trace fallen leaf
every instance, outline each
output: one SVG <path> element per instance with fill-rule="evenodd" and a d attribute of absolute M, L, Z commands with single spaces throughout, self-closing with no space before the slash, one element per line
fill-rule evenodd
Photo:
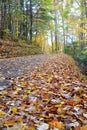
<path fill-rule="evenodd" d="M 6 113 L 2 111 L 0 111 L 0 118 L 3 118 Z"/>
<path fill-rule="evenodd" d="M 65 119 L 66 117 L 67 119 L 67 116 L 63 114 L 61 114 L 60 117 Z"/>
<path fill-rule="evenodd" d="M 61 113 L 59 112 L 62 112 L 62 110 L 63 109 L 59 108 L 58 107 L 57 112 Z"/>
<path fill-rule="evenodd" d="M 41 123 L 37 128 L 37 130 L 48 130 L 49 129 L 49 125 L 46 123 Z"/>
<path fill-rule="evenodd" d="M 80 130 L 87 130 L 87 125 L 83 125 L 85 126 L 82 126 Z"/>
<path fill-rule="evenodd" d="M 27 90 L 27 94 L 30 94 L 31 92 L 31 90 Z"/>
<path fill-rule="evenodd" d="M 18 110 L 16 107 L 13 107 L 11 110 L 13 114 L 17 114 Z"/>
<path fill-rule="evenodd" d="M 76 105 L 75 104 L 75 101 L 74 100 L 70 100 L 66 103 L 72 106 Z"/>
<path fill-rule="evenodd" d="M 63 128 L 62 127 L 62 123 L 57 121 L 55 118 L 54 120 L 49 123 L 49 124 L 51 128 L 55 128 L 55 127 L 59 129 Z"/>
<path fill-rule="evenodd" d="M 11 127 L 15 125 L 16 123 L 16 121 L 14 120 L 7 120 L 9 121 L 5 121 L 4 126 L 9 127 Z"/>
<path fill-rule="evenodd" d="M 87 118 L 87 114 L 83 113 L 83 115 L 86 119 Z"/>

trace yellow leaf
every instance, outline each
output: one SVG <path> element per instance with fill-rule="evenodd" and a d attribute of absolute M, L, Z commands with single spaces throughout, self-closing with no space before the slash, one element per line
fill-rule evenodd
<path fill-rule="evenodd" d="M 28 125 L 27 127 L 27 125 L 23 125 L 21 128 L 21 130 L 35 130 L 35 128 L 34 123 L 30 121 Z"/>
<path fill-rule="evenodd" d="M 6 113 L 2 111 L 0 111 L 0 118 L 3 118 Z"/>
<path fill-rule="evenodd" d="M 83 90 L 83 88 L 81 86 L 78 91 L 79 91 L 80 94 Z"/>
<path fill-rule="evenodd" d="M 31 92 L 31 90 L 27 90 L 27 94 L 30 94 Z"/>
<path fill-rule="evenodd" d="M 57 112 L 62 112 L 62 110 L 63 109 L 59 108 L 58 107 Z"/>
<path fill-rule="evenodd" d="M 82 100 L 79 96 L 76 96 L 76 102 L 80 103 Z"/>
<path fill-rule="evenodd" d="M 8 120 L 10 121 L 5 121 L 4 126 L 8 127 L 12 126 L 16 124 L 15 120 Z"/>
<path fill-rule="evenodd" d="M 65 104 L 66 103 L 62 101 L 61 103 L 60 101 L 61 105 Z"/>
<path fill-rule="evenodd" d="M 27 129 L 30 130 L 35 130 L 35 127 L 33 126 L 31 126 Z"/>
<path fill-rule="evenodd" d="M 87 130 L 87 125 L 85 125 L 81 127 L 81 130 Z"/>
<path fill-rule="evenodd" d="M 28 87 L 28 82 L 22 82 L 20 83 L 26 87 Z"/>
<path fill-rule="evenodd" d="M 26 99 L 27 97 L 27 95 L 23 95 L 23 99 Z"/>
<path fill-rule="evenodd" d="M 62 114 L 59 116 L 62 118 L 66 118 L 66 116 Z"/>
<path fill-rule="evenodd" d="M 22 125 L 21 130 L 26 130 L 24 129 L 28 130 L 28 126 L 23 126 Z"/>
<path fill-rule="evenodd" d="M 18 92 L 22 89 L 20 88 L 18 88 L 17 87 L 16 92 Z"/>
<path fill-rule="evenodd" d="M 15 114 L 16 114 L 18 110 L 16 109 L 18 108 L 14 107 L 12 109 L 12 113 Z"/>
<path fill-rule="evenodd" d="M 48 116 L 44 114 L 40 114 L 40 117 L 43 118 L 50 118 L 49 114 Z"/>
<path fill-rule="evenodd" d="M 41 117 L 43 118 L 47 116 L 44 114 L 40 114 L 40 118 Z"/>
<path fill-rule="evenodd" d="M 21 123 L 23 123 L 23 119 L 22 118 L 18 118 L 16 122 L 20 124 Z"/>

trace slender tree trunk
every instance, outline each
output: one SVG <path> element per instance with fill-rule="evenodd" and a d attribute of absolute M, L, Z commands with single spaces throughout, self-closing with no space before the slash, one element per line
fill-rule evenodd
<path fill-rule="evenodd" d="M 57 27 L 58 29 L 57 24 L 58 26 L 57 21 L 57 10 L 55 10 L 55 43 L 56 47 L 56 51 L 57 53 L 59 49 L 58 46 L 58 32 Z"/>
<path fill-rule="evenodd" d="M 9 15 L 8 24 L 8 28 L 10 32 L 11 35 L 10 35 L 12 39 L 12 20 L 11 9 L 11 5 L 9 1 L 8 8 Z"/>
<path fill-rule="evenodd" d="M 65 30 L 65 25 L 63 15 L 62 17 L 62 22 L 63 28 L 63 32 L 64 44 L 64 50 L 66 45 L 66 40 L 65 35 L 66 37 Z"/>
<path fill-rule="evenodd" d="M 4 28 L 5 30 L 7 26 L 5 25 L 7 25 L 6 20 L 7 15 L 5 14 L 7 14 L 6 9 L 6 2 L 5 0 L 4 7 Z"/>
<path fill-rule="evenodd" d="M 21 0 L 20 3 L 20 7 L 23 15 L 21 20 L 20 21 L 19 29 L 20 27 L 19 32 L 19 38 L 22 38 L 23 40 L 24 27 L 23 29 L 24 22 L 24 18 L 23 18 L 25 14 L 24 13 L 24 7 L 25 9 L 24 4 L 24 0 Z"/>
<path fill-rule="evenodd" d="M 30 9 L 28 8 L 30 8 L 27 2 L 26 4 L 26 32 L 25 30 L 26 34 L 26 40 L 28 40 L 28 35 L 29 31 L 28 33 L 29 24 L 28 26 L 29 19 L 29 15 Z"/>
<path fill-rule="evenodd" d="M 3 38 L 3 30 L 2 32 L 3 29 L 3 25 L 2 27 L 3 21 L 3 10 L 1 9 L 3 9 L 2 5 L 2 1 L 0 1 L 0 18 L 1 16 L 0 25 L 0 38 Z"/>
<path fill-rule="evenodd" d="M 32 8 L 32 0 L 30 0 L 30 41 L 32 45 L 32 29 L 33 21 Z"/>
<path fill-rule="evenodd" d="M 4 17 L 5 17 L 4 14 L 4 7 L 5 1 L 2 1 L 1 4 L 1 35 L 0 33 L 2 39 L 4 36 L 4 32 L 3 32 L 5 28 L 4 25 L 5 25 L 4 22 L 5 22 Z"/>
<path fill-rule="evenodd" d="M 85 44 L 84 39 L 84 33 L 82 32 L 81 31 L 79 35 L 80 43 L 80 49 L 82 50 L 83 49 Z M 84 4 L 83 0 L 81 2 L 81 9 L 82 7 L 81 12 L 81 19 L 83 22 L 84 18 Z M 80 26 L 80 28 L 84 29 L 84 23 L 81 23 Z"/>
<path fill-rule="evenodd" d="M 52 54 L 54 50 L 53 47 L 53 33 L 51 29 L 51 40 L 52 50 Z"/>
<path fill-rule="evenodd" d="M 87 0 L 84 0 L 85 13 L 86 19 L 87 21 Z M 86 41 L 85 42 L 87 47 L 87 34 L 85 34 L 85 37 Z M 85 26 L 86 26 L 86 25 L 85 24 Z"/>
<path fill-rule="evenodd" d="M 87 19 L 87 0 L 84 0 L 84 1 L 85 13 Z"/>

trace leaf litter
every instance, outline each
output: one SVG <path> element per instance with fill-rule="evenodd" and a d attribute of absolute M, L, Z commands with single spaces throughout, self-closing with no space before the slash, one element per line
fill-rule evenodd
<path fill-rule="evenodd" d="M 66 55 L 62 54 L 58 55 L 54 55 L 56 56 L 52 58 L 51 57 L 38 67 L 35 67 L 34 71 L 30 72 L 25 73 L 27 74 L 22 75 L 19 77 L 12 80 L 12 84 L 10 84 L 7 88 L 3 89 L 0 89 L 0 129 L 2 130 L 6 129 L 7 130 L 87 130 L 87 82 L 82 80 L 82 78 L 81 74 L 72 58 Z"/>

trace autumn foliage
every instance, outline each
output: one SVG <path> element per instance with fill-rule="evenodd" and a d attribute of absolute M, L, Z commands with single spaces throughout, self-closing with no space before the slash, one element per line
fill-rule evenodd
<path fill-rule="evenodd" d="M 12 84 L 5 89 L 1 90 L 0 93 L 0 128 L 3 130 L 6 128 L 9 130 L 62 130 L 87 130 L 87 85 L 86 81 L 83 81 L 82 76 L 79 70 L 76 66 L 75 63 L 72 58 L 66 55 L 62 54 L 58 55 L 54 55 L 46 60 L 45 62 L 38 67 L 34 67 L 36 68 L 30 73 L 28 72 L 20 77 L 13 80 Z"/>

